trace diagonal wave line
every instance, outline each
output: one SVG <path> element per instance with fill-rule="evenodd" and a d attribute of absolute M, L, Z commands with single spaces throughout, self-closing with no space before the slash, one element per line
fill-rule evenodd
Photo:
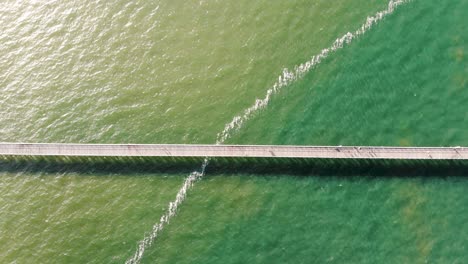
<path fill-rule="evenodd" d="M 375 13 L 374 16 L 367 17 L 366 21 L 360 28 L 353 32 L 348 32 L 341 37 L 336 39 L 330 47 L 322 49 L 320 53 L 311 57 L 311 59 L 297 66 L 292 70 L 284 69 L 282 73 L 272 87 L 268 89 L 263 99 L 256 99 L 254 104 L 250 107 L 244 110 L 242 114 L 235 116 L 230 122 L 226 124 L 223 130 L 217 134 L 216 144 L 223 144 L 227 139 L 231 137 L 233 132 L 238 131 L 243 125 L 247 121 L 259 110 L 266 107 L 269 103 L 273 95 L 277 93 L 284 87 L 301 78 L 313 68 L 320 63 L 331 54 L 349 44 L 356 38 L 364 34 L 378 22 L 388 15 L 393 13 L 397 7 L 411 0 L 390 0 L 386 9 Z M 185 200 L 188 192 L 195 182 L 203 177 L 210 158 L 206 157 L 203 162 L 200 169 L 191 173 L 185 180 L 182 186 L 179 190 L 174 201 L 170 202 L 167 210 L 160 219 L 160 221 L 154 225 L 150 233 L 145 235 L 143 239 L 138 244 L 136 251 L 133 256 L 126 261 L 126 264 L 136 264 L 140 263 L 146 249 L 152 246 L 158 235 L 177 213 L 179 207 Z"/>

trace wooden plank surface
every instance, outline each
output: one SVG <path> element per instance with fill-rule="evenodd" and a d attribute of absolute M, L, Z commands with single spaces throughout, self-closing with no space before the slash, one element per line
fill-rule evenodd
<path fill-rule="evenodd" d="M 427 159 L 464 160 L 468 159 L 468 148 L 464 147 L 389 147 L 367 146 L 296 146 L 274 145 L 201 145 L 179 144 L 72 144 L 50 143 L 0 143 L 0 155 L 7 156 L 128 156 L 181 157 L 267 157 L 290 158 L 320 158 L 343 159 Z"/>

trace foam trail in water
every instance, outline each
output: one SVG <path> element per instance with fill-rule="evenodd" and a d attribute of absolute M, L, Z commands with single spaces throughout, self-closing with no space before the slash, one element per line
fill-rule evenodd
<path fill-rule="evenodd" d="M 230 123 L 226 124 L 224 130 L 217 135 L 216 144 L 222 144 L 231 136 L 232 132 L 238 130 L 248 120 L 249 120 L 256 111 L 267 106 L 273 94 L 279 92 L 281 88 L 300 78 L 327 57 L 331 53 L 341 48 L 345 45 L 350 43 L 353 39 L 363 34 L 371 28 L 374 24 L 393 12 L 395 8 L 410 0 L 390 0 L 387 9 L 376 13 L 374 16 L 368 17 L 365 23 L 357 30 L 353 33 L 349 32 L 339 38 L 329 47 L 322 50 L 319 54 L 314 56 L 308 61 L 297 66 L 292 71 L 285 68 L 273 86 L 267 90 L 266 95 L 263 99 L 257 99 L 253 105 L 245 110 L 241 115 L 234 117 Z M 146 248 L 152 245 L 158 234 L 177 212 L 178 208 L 184 201 L 188 190 L 193 186 L 194 182 L 203 177 L 205 172 L 205 169 L 209 162 L 209 158 L 205 158 L 201 167 L 200 171 L 194 171 L 187 177 L 177 194 L 175 201 L 169 203 L 169 207 L 158 223 L 154 225 L 152 231 L 140 242 L 134 255 L 125 262 L 128 264 L 140 263 L 142 257 Z"/>
<path fill-rule="evenodd" d="M 125 262 L 128 264 L 140 263 L 142 257 L 146 248 L 150 247 L 156 238 L 158 234 L 171 219 L 177 212 L 178 208 L 186 198 L 187 192 L 192 186 L 194 182 L 203 176 L 205 172 L 205 169 L 209 162 L 209 158 L 205 158 L 199 171 L 195 171 L 190 174 L 186 179 L 183 184 L 181 188 L 178 192 L 174 201 L 169 203 L 168 209 L 164 215 L 160 218 L 159 223 L 156 223 L 153 227 L 151 233 L 145 236 L 143 240 L 139 242 L 138 247 L 135 253 L 132 258 L 129 259 Z"/>
<path fill-rule="evenodd" d="M 318 54 L 314 56 L 308 61 L 297 66 L 292 70 L 284 69 L 282 74 L 278 78 L 278 79 L 271 88 L 267 90 L 265 97 L 262 99 L 257 99 L 253 105 L 245 110 L 242 114 L 234 117 L 230 123 L 226 124 L 224 130 L 218 134 L 216 144 L 223 144 L 231 135 L 232 131 L 235 131 L 242 127 L 243 124 L 252 117 L 252 115 L 260 109 L 267 106 L 271 99 L 272 95 L 280 91 L 280 89 L 305 75 L 309 71 L 332 53 L 344 47 L 344 45 L 349 44 L 355 38 L 363 34 L 371 28 L 374 24 L 393 12 L 395 8 L 404 3 L 410 0 L 390 0 L 387 9 L 376 13 L 374 16 L 368 17 L 365 23 L 357 30 L 353 33 L 349 32 L 334 41 L 334 43 L 329 47 L 324 49 Z"/>

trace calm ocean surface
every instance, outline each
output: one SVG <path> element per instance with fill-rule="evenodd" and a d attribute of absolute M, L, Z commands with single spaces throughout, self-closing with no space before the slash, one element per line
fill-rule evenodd
<path fill-rule="evenodd" d="M 332 45 L 335 39 L 360 28 L 367 18 L 387 8 L 388 0 L 200 1 L 88 1 L 7 1 L 0 6 L 0 142 L 129 143 L 215 143 L 218 135 L 231 120 L 264 96 L 286 68 L 291 70 Z M 140 263 L 468 263 L 468 179 L 466 174 L 420 175 L 413 171 L 410 177 L 397 171 L 389 176 L 320 174 L 270 173 L 223 171 L 210 172 L 208 165 L 206 175 L 192 187 L 178 213 L 145 251 Z M 269 105 L 253 114 L 238 130 L 233 130 L 225 143 L 234 144 L 457 146 L 468 146 L 468 26 L 467 22 L 468 0 L 412 0 L 402 5 L 349 44 L 330 54 L 312 69 L 289 83 L 271 98 Z M 0 157 L 0 263 L 123 263 L 134 255 L 138 244 L 159 220 L 191 171 L 184 168 L 169 172 L 69 169 L 14 166 Z"/>

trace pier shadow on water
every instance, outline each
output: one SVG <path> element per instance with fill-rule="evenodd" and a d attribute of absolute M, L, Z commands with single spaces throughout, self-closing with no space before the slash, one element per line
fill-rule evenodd
<path fill-rule="evenodd" d="M 355 176 L 388 177 L 418 177 L 422 176 L 433 177 L 468 177 L 468 161 L 460 160 L 379 160 L 357 159 L 317 159 L 263 158 L 211 158 L 205 173 L 210 176 L 216 175 L 239 174 L 253 174 L 261 176 L 276 175 L 287 175 L 303 177 L 312 176 L 336 176 L 340 177 Z M 4 172 L 15 173 L 24 172 L 59 173 L 76 173 L 86 175 L 117 174 L 136 176 L 140 174 L 186 174 L 200 169 L 204 158 L 170 157 L 74 157 L 52 156 L 43 157 L 17 156 L 0 156 L 0 173 Z"/>

